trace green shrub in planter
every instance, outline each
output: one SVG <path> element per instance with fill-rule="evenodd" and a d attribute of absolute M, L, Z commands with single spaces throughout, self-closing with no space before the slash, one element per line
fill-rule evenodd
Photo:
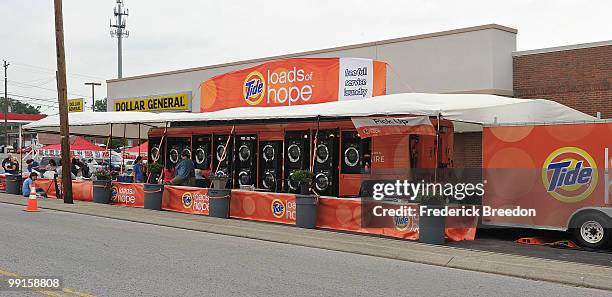
<path fill-rule="evenodd" d="M 310 193 L 309 188 L 311 183 L 314 176 L 315 175 L 311 172 L 307 170 L 298 170 L 293 172 L 292 176 L 292 180 L 296 182 L 300 185 L 300 193 L 304 195 L 306 195 Z"/>

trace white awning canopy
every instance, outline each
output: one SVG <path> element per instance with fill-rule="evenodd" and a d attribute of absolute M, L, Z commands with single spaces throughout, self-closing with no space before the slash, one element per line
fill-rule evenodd
<path fill-rule="evenodd" d="M 138 126 L 140 126 L 140 137 L 145 139 L 149 127 L 164 127 L 165 123 L 180 122 L 233 121 L 267 119 L 297 119 L 328 118 L 382 115 L 417 115 L 438 116 L 455 122 L 457 132 L 479 131 L 483 125 L 559 122 L 590 122 L 598 120 L 596 118 L 553 101 L 538 99 L 518 99 L 492 95 L 472 94 L 439 94 L 405 93 L 382 96 L 359 100 L 343 101 L 306 105 L 270 107 L 243 107 L 205 113 L 162 113 L 128 112 L 70 113 L 69 118 L 71 134 L 106 136 L 110 135 L 110 123 L 113 123 L 113 136 L 122 136 L 125 128 L 127 138 L 138 138 Z M 27 125 L 23 128 L 31 131 L 59 133 L 59 116 L 55 115 Z"/>

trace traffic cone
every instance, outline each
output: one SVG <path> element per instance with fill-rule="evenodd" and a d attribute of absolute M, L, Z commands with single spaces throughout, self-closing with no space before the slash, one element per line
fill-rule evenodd
<path fill-rule="evenodd" d="M 31 212 L 36 212 L 40 211 L 38 208 L 37 201 L 37 197 L 35 187 L 31 187 L 30 195 L 28 199 L 28 203 L 26 209 L 24 209 L 24 211 Z"/>

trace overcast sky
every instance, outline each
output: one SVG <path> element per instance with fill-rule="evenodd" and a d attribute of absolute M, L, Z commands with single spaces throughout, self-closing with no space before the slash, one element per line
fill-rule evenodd
<path fill-rule="evenodd" d="M 604 0 L 580 1 L 576 0 L 448 1 L 419 0 L 308 1 L 276 0 L 253 1 L 221 0 L 124 0 L 130 14 L 127 24 L 131 36 L 124 42 L 123 76 L 130 76 L 324 48 L 434 32 L 484 24 L 494 23 L 518 29 L 517 50 L 524 50 L 608 40 L 612 39 L 611 21 L 612 1 Z M 52 101 L 56 102 L 54 21 L 53 14 L 53 0 L 0 0 L 0 58 L 11 63 L 8 70 L 8 92 L 36 105 L 41 104 L 43 113 L 57 113 Z M 87 81 L 102 82 L 103 86 L 96 89 L 96 98 L 104 98 L 106 94 L 105 80 L 117 77 L 117 42 L 109 36 L 109 23 L 116 0 L 64 0 L 64 20 L 69 98 L 85 97 L 88 105 L 91 100 L 91 88 L 83 85 Z"/>

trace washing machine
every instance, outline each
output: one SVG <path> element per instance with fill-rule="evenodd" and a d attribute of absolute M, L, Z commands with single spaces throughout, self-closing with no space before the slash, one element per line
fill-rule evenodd
<path fill-rule="evenodd" d="M 213 161 L 213 169 L 218 171 L 215 173 L 220 173 L 226 176 L 231 176 L 231 171 L 232 153 L 233 155 L 232 146 L 232 139 L 228 140 L 229 136 L 215 136 L 213 143 L 214 150 L 213 152 L 214 156 Z M 224 148 L 227 144 L 227 149 Z"/>
<path fill-rule="evenodd" d="M 290 170 L 285 170 L 286 174 L 285 183 L 285 191 L 291 193 L 297 193 L 300 191 L 299 182 L 295 181 L 293 178 L 294 172 L 299 170 L 301 169 L 288 169 Z"/>
<path fill-rule="evenodd" d="M 280 180 L 279 175 L 280 172 L 276 169 L 270 168 L 263 170 L 263 174 L 260 175 L 260 186 L 258 187 L 276 192 L 278 191 L 278 181 Z"/>
<path fill-rule="evenodd" d="M 254 179 L 253 173 L 250 168 L 239 168 L 237 171 L 237 179 L 238 183 L 240 186 L 245 185 L 253 185 L 255 177 Z"/>
<path fill-rule="evenodd" d="M 309 153 L 310 149 L 309 140 L 309 131 L 288 131 L 285 135 L 285 169 L 289 168 L 292 169 L 305 169 L 309 167 Z"/>
<path fill-rule="evenodd" d="M 163 149 L 163 145 L 161 142 L 162 138 L 160 137 L 150 137 L 148 143 L 148 158 L 149 162 L 163 164 L 163 160 L 165 155 Z"/>
<path fill-rule="evenodd" d="M 192 160 L 194 163 L 195 168 L 200 169 L 209 169 L 211 161 L 210 154 L 211 156 L 211 140 L 210 135 L 193 135 L 193 147 L 194 151 L 192 156 Z"/>
<path fill-rule="evenodd" d="M 330 196 L 335 195 L 336 189 L 334 173 L 331 169 L 320 169 L 315 171 L 313 183 L 313 187 L 318 194 L 321 195 Z"/>
<path fill-rule="evenodd" d="M 362 172 L 363 164 L 362 165 L 363 147 L 362 141 L 358 136 L 356 131 L 342 131 L 342 137 L 341 160 L 340 159 L 341 167 L 341 173 L 350 174 L 358 174 Z"/>
<path fill-rule="evenodd" d="M 283 141 L 259 141 L 259 160 L 258 164 L 259 176 L 258 186 L 261 188 L 270 190 L 277 192 L 281 190 L 282 186 L 282 182 L 281 181 L 282 177 Z"/>

